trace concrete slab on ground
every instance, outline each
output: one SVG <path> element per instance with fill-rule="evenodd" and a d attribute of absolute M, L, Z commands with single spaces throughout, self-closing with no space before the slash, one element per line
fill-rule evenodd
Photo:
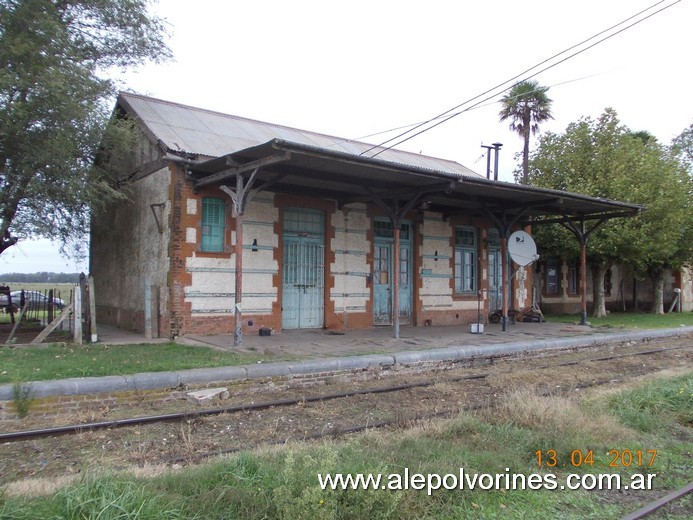
<path fill-rule="evenodd" d="M 175 340 L 184 344 L 206 346 L 220 349 L 281 357 L 322 358 L 328 357 L 376 354 L 443 348 L 454 346 L 479 346 L 522 341 L 535 341 L 578 336 L 600 334 L 600 329 L 570 324 L 546 323 L 517 323 L 508 325 L 505 332 L 500 324 L 487 324 L 483 334 L 471 334 L 469 325 L 461 326 L 418 327 L 407 326 L 401 327 L 399 340 L 394 338 L 390 327 L 378 327 L 362 330 L 331 331 L 319 329 L 301 330 L 290 330 L 268 336 L 256 334 L 244 334 L 242 348 L 234 347 L 233 335 L 188 335 Z"/>
<path fill-rule="evenodd" d="M 133 332 L 113 326 L 99 324 L 97 328 L 98 343 L 113 345 L 138 344 L 147 343 L 165 343 L 171 341 L 167 338 L 146 339 L 143 333 Z"/>

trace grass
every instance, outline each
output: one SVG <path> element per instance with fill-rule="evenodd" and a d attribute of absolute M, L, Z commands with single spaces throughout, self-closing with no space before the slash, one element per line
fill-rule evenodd
<path fill-rule="evenodd" d="M 28 310 L 23 317 L 19 330 L 28 330 L 40 332 L 48 322 L 49 311 L 34 308 Z M 0 315 L 0 324 L 8 324 L 12 323 L 10 313 L 4 313 Z M 53 312 L 53 318 L 57 317 L 61 314 L 62 310 L 57 307 Z M 19 316 L 19 310 L 15 315 L 15 320 L 17 320 Z"/>
<path fill-rule="evenodd" d="M 115 346 L 101 345 L 54 345 L 31 348 L 12 348 L 0 346 L 0 384 L 80 377 L 90 377 L 148 372 L 171 371 L 184 369 L 229 366 L 267 361 L 286 360 L 259 354 L 225 352 L 208 348 L 187 346 L 174 343 L 162 344 L 146 344 Z M 648 329 L 677 327 L 681 325 L 693 326 L 693 312 L 659 315 L 623 313 L 613 313 L 603 319 L 591 319 L 591 325 L 605 329 Z M 572 323 L 579 319 L 573 315 L 547 316 L 547 321 Z"/>
<path fill-rule="evenodd" d="M 267 361 L 267 356 L 226 352 L 209 348 L 183 345 L 171 342 L 162 344 L 144 344 L 111 346 L 105 345 L 52 345 L 33 348 L 20 348 L 0 347 L 0 384 L 70 378 L 131 374 L 142 372 L 174 371 L 184 369 L 229 366 Z"/>
<path fill-rule="evenodd" d="M 662 315 L 658 315 L 649 313 L 611 313 L 607 316 L 603 318 L 596 318 L 589 316 L 587 319 L 592 327 L 627 329 L 645 329 L 674 328 L 682 326 L 693 326 L 693 312 L 686 312 L 682 313 L 667 313 Z M 548 322 L 563 323 L 579 323 L 580 319 L 580 315 L 552 315 L 546 314 L 545 318 Z"/>
<path fill-rule="evenodd" d="M 693 374 L 659 378 L 617 394 L 596 390 L 585 398 L 539 397 L 522 392 L 511 395 L 499 408 L 464 414 L 452 420 L 427 423 L 412 429 L 387 432 L 379 431 L 335 441 L 272 448 L 233 455 L 205 465 L 146 477 L 123 474 L 84 475 L 81 480 L 48 497 L 12 497 L 0 495 L 0 518 L 198 518 L 281 519 L 518 518 L 615 519 L 687 483 L 690 477 L 691 426 L 690 415 Z M 428 495 L 425 490 L 320 490 L 317 473 L 382 473 L 389 483 L 396 481 L 388 475 L 405 475 L 405 467 L 412 473 L 458 475 L 461 467 L 467 474 L 555 474 L 562 483 L 568 474 L 620 473 L 625 480 L 633 474 L 655 472 L 654 491 L 605 491 L 508 489 L 504 490 L 437 490 Z M 610 468 L 610 450 L 657 449 L 657 457 L 653 468 L 634 465 Z M 655 429 L 634 422 L 629 418 L 645 412 L 665 418 L 666 428 Z M 663 511 L 667 518 L 689 518 L 691 497 L 679 500 L 673 509 Z M 559 466 L 551 468 L 538 466 L 536 450 L 557 450 Z M 573 450 L 594 452 L 593 465 L 571 466 L 569 454 Z"/>

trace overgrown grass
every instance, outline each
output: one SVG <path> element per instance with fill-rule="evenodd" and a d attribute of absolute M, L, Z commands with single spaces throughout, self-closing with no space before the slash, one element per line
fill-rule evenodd
<path fill-rule="evenodd" d="M 32 348 L 18 348 L 0 347 L 0 384 L 19 382 L 60 379 L 74 377 L 106 376 L 107 375 L 167 371 L 195 368 L 230 366 L 268 360 L 267 356 L 220 351 L 211 348 L 183 345 L 171 342 L 163 344 L 109 345 L 61 345 L 39 346 Z"/>
<path fill-rule="evenodd" d="M 596 318 L 588 316 L 587 321 L 594 327 L 626 329 L 643 329 L 674 328 L 682 326 L 693 326 L 693 312 L 686 312 L 682 313 L 669 313 L 661 315 L 657 315 L 649 313 L 611 313 L 607 316 L 603 318 Z M 579 323 L 580 319 L 580 315 L 552 315 L 548 314 L 544 316 L 548 322 L 565 323 Z"/>
<path fill-rule="evenodd" d="M 688 419 L 679 412 L 690 411 L 691 374 L 684 377 L 659 379 L 628 392 L 605 394 L 583 401 L 561 397 L 537 397 L 520 391 L 498 408 L 460 416 L 454 420 L 424 424 L 420 428 L 391 432 L 373 432 L 344 440 L 269 449 L 235 455 L 210 464 L 151 477 L 128 479 L 125 475 L 89 477 L 49 498 L 0 498 L 0 518 L 242 518 L 295 519 L 521 518 L 614 519 L 687 483 L 690 476 L 691 433 L 684 433 Z M 458 475 L 461 467 L 467 473 L 556 474 L 560 482 L 570 473 L 620 473 L 624 479 L 635 473 L 655 472 L 654 491 L 633 492 L 561 490 L 437 490 L 428 495 L 425 490 L 320 490 L 317 473 L 376 473 L 405 475 L 405 468 L 411 473 Z M 652 468 L 636 466 L 609 468 L 610 450 L 657 449 L 657 458 Z M 648 411 L 666 418 L 667 424 L 681 432 L 671 436 L 672 429 L 643 429 L 628 418 Z M 536 451 L 553 449 L 559 454 L 557 467 L 538 467 Z M 593 465 L 571 466 L 569 454 L 573 450 L 594 451 Z M 665 511 L 667 518 L 687 518 L 692 499 L 684 498 L 673 510 Z"/>
<path fill-rule="evenodd" d="M 636 390 L 629 392 L 615 395 L 608 401 L 609 407 L 623 423 L 642 432 L 669 431 L 674 432 L 679 424 L 693 428 L 693 377 L 671 379 L 665 382 L 654 382 L 647 384 Z"/>

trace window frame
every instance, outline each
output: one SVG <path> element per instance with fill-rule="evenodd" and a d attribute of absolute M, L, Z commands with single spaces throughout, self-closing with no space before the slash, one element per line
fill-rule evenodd
<path fill-rule="evenodd" d="M 226 218 L 226 204 L 224 199 L 217 197 L 203 197 L 201 204 L 201 222 L 200 226 L 201 230 L 200 237 L 200 252 L 209 253 L 221 253 L 225 252 Z M 218 208 L 218 214 L 216 215 L 215 222 L 209 222 L 215 216 L 210 213 L 212 207 Z M 211 228 L 207 232 L 205 228 Z"/>
<path fill-rule="evenodd" d="M 551 258 L 546 260 L 546 266 L 544 278 L 544 294 L 548 296 L 560 296 L 561 276 L 561 265 L 560 261 L 554 258 Z M 551 269 L 555 269 L 555 281 L 552 285 L 550 281 Z M 556 288 L 552 291 L 552 286 Z"/>
<path fill-rule="evenodd" d="M 579 265 L 576 261 L 572 261 L 568 263 L 567 284 L 568 294 L 573 295 L 579 294 L 580 288 L 579 269 Z"/>
<path fill-rule="evenodd" d="M 470 226 L 454 226 L 454 233 L 453 275 L 454 293 L 457 296 L 469 296 L 477 293 L 479 287 L 478 266 L 478 254 L 479 233 L 477 228 Z M 462 243 L 459 239 L 458 231 L 467 232 L 471 232 L 472 243 Z M 471 283 L 467 283 L 470 279 Z"/>

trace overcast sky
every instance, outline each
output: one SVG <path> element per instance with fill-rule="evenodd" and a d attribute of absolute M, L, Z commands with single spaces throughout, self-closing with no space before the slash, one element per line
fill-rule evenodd
<path fill-rule="evenodd" d="M 693 0 L 583 0 L 577 3 L 546 0 L 427 1 L 383 0 L 332 2 L 321 0 L 233 0 L 159 0 L 154 11 L 169 21 L 174 62 L 158 66 L 148 65 L 119 77 L 123 88 L 162 99 L 274 123 L 377 144 L 403 131 L 379 133 L 425 121 L 463 104 L 454 114 L 471 106 L 464 103 L 491 89 L 475 103 L 497 93 L 491 99 L 400 145 L 401 149 L 454 160 L 485 175 L 486 165 L 482 144 L 503 143 L 500 158 L 500 180 L 511 181 L 523 141 L 498 120 L 500 89 L 531 75 L 549 89 L 555 119 L 542 125 L 542 131 L 563 132 L 568 124 L 582 117 L 598 118 L 608 106 L 616 110 L 621 122 L 633 130 L 647 130 L 666 145 L 693 122 L 693 110 L 691 53 L 693 49 Z M 87 266 L 60 257 L 27 241 L 0 256 L 0 272 L 66 271 L 85 270 Z M 634 19 L 557 57 L 549 59 L 635 15 Z M 586 49 L 608 35 L 607 40 Z"/>

